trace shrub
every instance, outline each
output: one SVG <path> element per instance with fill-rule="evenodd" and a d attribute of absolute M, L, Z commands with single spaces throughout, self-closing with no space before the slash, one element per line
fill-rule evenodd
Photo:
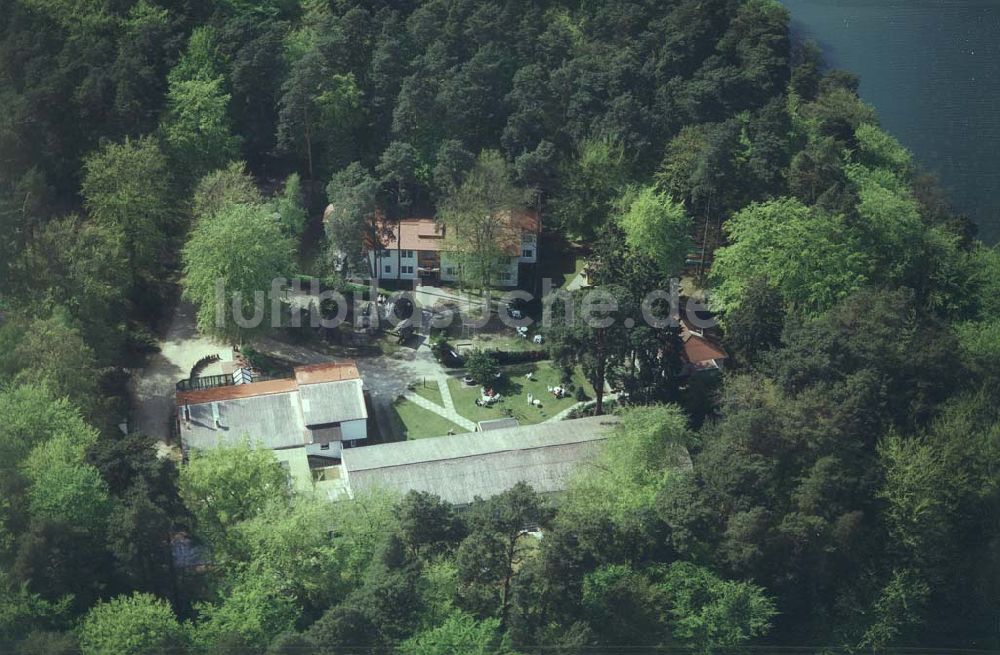
<path fill-rule="evenodd" d="M 499 370 L 499 366 L 494 356 L 480 349 L 476 349 L 469 354 L 466 361 L 466 367 L 469 373 L 475 380 L 481 384 L 486 384 L 495 377 Z"/>
<path fill-rule="evenodd" d="M 443 354 L 446 350 L 450 348 L 450 345 L 444 336 L 439 336 L 432 339 L 431 350 L 433 355 L 439 362 L 442 360 Z"/>
<path fill-rule="evenodd" d="M 250 365 L 251 367 L 259 369 L 262 362 L 260 354 L 256 349 L 248 345 L 242 346 L 241 352 L 243 356 Z"/>
<path fill-rule="evenodd" d="M 549 358 L 548 352 L 543 350 L 507 351 L 496 350 L 489 352 L 500 366 L 524 363 L 532 363 L 542 361 Z"/>

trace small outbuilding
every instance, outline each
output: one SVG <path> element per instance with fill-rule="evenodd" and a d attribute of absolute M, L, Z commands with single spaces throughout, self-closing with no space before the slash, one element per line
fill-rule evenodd
<path fill-rule="evenodd" d="M 500 419 L 496 419 L 480 421 L 477 424 L 477 431 L 484 432 L 494 430 L 519 427 L 519 422 L 514 418 L 504 418 Z"/>

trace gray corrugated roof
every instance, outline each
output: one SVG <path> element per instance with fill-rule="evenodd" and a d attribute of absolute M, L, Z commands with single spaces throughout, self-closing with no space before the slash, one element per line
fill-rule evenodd
<path fill-rule="evenodd" d="M 183 420 L 182 409 L 181 434 L 186 447 L 200 449 L 214 448 L 220 445 L 237 445 L 246 437 L 259 446 L 272 449 L 306 444 L 308 440 L 308 433 L 303 428 L 303 423 L 296 392 L 290 392 L 236 399 L 188 406 L 191 417 L 190 423 Z M 213 404 L 218 406 L 222 427 L 216 427 L 212 409 Z"/>
<path fill-rule="evenodd" d="M 341 454 L 350 485 L 354 492 L 369 488 L 386 488 L 404 493 L 410 490 L 431 492 L 455 504 L 470 503 L 476 496 L 488 497 L 506 490 L 523 480 L 542 493 L 563 490 L 571 473 L 582 463 L 598 455 L 603 442 L 617 423 L 615 417 L 586 418 L 490 431 L 347 449 Z"/>
<path fill-rule="evenodd" d="M 362 380 L 358 379 L 350 380 L 302 385 L 298 389 L 306 426 L 320 425 L 368 418 L 364 400 Z"/>

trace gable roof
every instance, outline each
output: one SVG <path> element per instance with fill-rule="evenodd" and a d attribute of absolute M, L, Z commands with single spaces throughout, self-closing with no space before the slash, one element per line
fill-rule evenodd
<path fill-rule="evenodd" d="M 477 422 L 478 430 L 482 432 L 493 430 L 519 427 L 519 423 L 517 419 L 510 417 L 505 418 L 491 419 Z"/>
<path fill-rule="evenodd" d="M 408 218 L 400 221 L 398 225 L 393 226 L 385 232 L 386 236 L 384 247 L 388 249 L 397 249 L 421 251 L 440 251 L 444 243 L 445 228 L 437 223 L 433 218 Z"/>
<path fill-rule="evenodd" d="M 690 365 L 697 369 L 718 367 L 717 361 L 727 359 L 728 355 L 722 348 L 703 336 L 682 330 L 684 356 Z"/>
<path fill-rule="evenodd" d="M 308 426 L 317 426 L 368 418 L 364 400 L 361 379 L 352 379 L 323 383 L 308 384 L 299 387 L 299 399 L 302 409 L 304 424 Z"/>
<path fill-rule="evenodd" d="M 227 401 L 281 393 L 288 393 L 297 390 L 297 385 L 295 379 L 278 379 L 251 383 L 177 392 L 176 397 L 177 405 L 194 405 L 206 403 Z"/>
<path fill-rule="evenodd" d="M 354 361 L 325 363 L 294 368 L 295 380 L 299 386 L 311 384 L 360 379 L 360 374 Z"/>
<path fill-rule="evenodd" d="M 346 449 L 341 454 L 350 487 L 354 492 L 366 489 L 383 488 L 405 493 L 411 490 L 430 492 L 456 505 L 470 503 L 477 497 L 490 497 L 524 481 L 543 494 L 563 490 L 573 472 L 600 453 L 602 445 L 619 421 L 615 416 L 602 416 L 441 437 Z"/>
<path fill-rule="evenodd" d="M 181 421 L 181 435 L 185 448 L 208 449 L 223 446 L 235 446 L 247 439 L 257 447 L 275 449 L 305 445 L 312 439 L 303 424 L 302 415 L 296 392 L 286 392 L 231 399 L 215 403 L 190 404 L 185 410 L 191 419 Z M 219 412 L 219 425 L 215 421 L 215 412 Z"/>
<path fill-rule="evenodd" d="M 432 217 L 411 217 L 402 219 L 396 223 L 387 224 L 387 220 L 382 218 L 383 247 L 388 250 L 400 249 L 405 250 L 440 252 L 447 249 L 447 226 L 443 226 Z M 541 230 L 541 217 L 535 210 L 516 210 L 505 212 L 502 216 L 505 226 L 509 228 L 508 233 L 502 237 L 505 254 L 520 256 L 521 235 L 525 233 L 539 234 Z"/>
<path fill-rule="evenodd" d="M 515 210 L 509 213 L 508 219 L 512 225 L 522 232 L 527 232 L 536 234 L 540 234 L 542 229 L 541 216 L 536 210 L 525 209 L 527 210 Z"/>

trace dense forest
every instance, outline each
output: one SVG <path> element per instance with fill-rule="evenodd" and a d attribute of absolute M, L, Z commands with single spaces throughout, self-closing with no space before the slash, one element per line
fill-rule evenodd
<path fill-rule="evenodd" d="M 938 187 L 860 99 L 855 75 L 825 68 L 816 46 L 791 42 L 787 11 L 769 0 L 3 0 L 0 27 L 0 649 L 22 654 L 219 653 L 583 653 L 802 647 L 809 651 L 1000 647 L 1000 252 L 980 245 L 970 222 L 952 213 Z M 597 280 L 634 305 L 682 267 L 689 234 L 717 251 L 705 280 L 734 364 L 721 377 L 681 387 L 671 375 L 658 375 L 676 332 L 636 329 L 596 355 L 586 333 L 567 357 L 608 363 L 600 373 L 631 392 L 601 465 L 582 472 L 562 498 L 547 498 L 523 485 L 460 509 L 425 494 L 366 496 L 335 504 L 293 492 L 270 452 L 245 448 L 197 453 L 183 466 L 158 456 L 155 440 L 117 428 L 128 411 L 127 378 L 153 349 L 165 315 L 181 293 L 200 303 L 199 323 L 211 326 L 211 281 L 221 276 L 248 290 L 277 275 L 351 273 L 350 253 L 365 236 L 363 222 L 376 205 L 396 217 L 456 206 L 494 177 L 542 212 L 547 229 L 593 247 Z M 252 270 L 225 268 L 229 252 L 261 252 Z M 319 217 L 328 201 L 337 206 L 324 231 Z M 692 466 L 677 466 L 682 445 Z M 619 370 L 624 357 L 643 365 Z"/>

